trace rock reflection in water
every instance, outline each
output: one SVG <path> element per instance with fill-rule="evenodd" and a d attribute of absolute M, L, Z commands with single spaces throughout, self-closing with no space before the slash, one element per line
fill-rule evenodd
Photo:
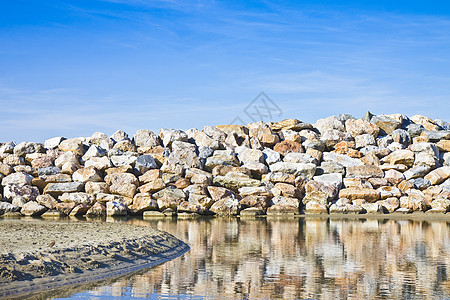
<path fill-rule="evenodd" d="M 171 233 L 191 245 L 191 251 L 183 256 L 146 272 L 117 282 L 110 286 L 90 291 L 91 295 L 106 293 L 116 296 L 127 294 L 136 297 L 153 294 L 164 295 L 182 295 L 261 299 L 278 298 L 364 299 L 371 298 L 434 298 L 447 298 L 450 294 L 450 279 L 447 273 L 450 267 L 450 223 L 443 221 L 362 219 L 364 220 L 317 218 L 301 218 L 289 220 L 242 220 L 234 219 L 135 221 L 142 224 L 146 224 Z"/>

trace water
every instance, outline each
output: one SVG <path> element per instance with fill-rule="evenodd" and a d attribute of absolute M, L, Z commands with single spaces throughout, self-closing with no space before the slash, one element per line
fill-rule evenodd
<path fill-rule="evenodd" d="M 171 299 L 237 298 L 264 299 L 284 298 L 289 299 L 450 299 L 450 221 L 375 219 L 298 218 L 289 220 L 265 219 L 248 220 L 231 219 L 128 221 L 141 225 L 151 226 L 171 233 L 189 244 L 192 248 L 187 254 L 165 264 L 98 286 L 90 286 L 88 290 L 71 295 L 69 299 L 132 299 L 136 298 Z"/>

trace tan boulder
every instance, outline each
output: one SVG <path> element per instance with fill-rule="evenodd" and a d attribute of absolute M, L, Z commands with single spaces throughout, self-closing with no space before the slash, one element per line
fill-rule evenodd
<path fill-rule="evenodd" d="M 368 188 L 348 188 L 340 190 L 339 194 L 339 198 L 346 198 L 350 200 L 360 199 L 364 199 L 368 202 L 374 202 L 380 199 L 380 192 L 376 190 Z"/>
<path fill-rule="evenodd" d="M 378 126 L 364 120 L 358 119 L 350 119 L 345 122 L 346 131 L 350 133 L 353 137 L 364 134 L 370 134 L 375 137 L 377 137 L 379 130 L 380 130 Z"/>

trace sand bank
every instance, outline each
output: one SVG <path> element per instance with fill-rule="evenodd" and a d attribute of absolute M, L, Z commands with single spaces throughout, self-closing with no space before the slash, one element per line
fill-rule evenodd
<path fill-rule="evenodd" d="M 160 264 L 181 255 L 189 250 L 189 246 L 171 235 L 147 226 L 137 226 L 117 223 L 54 221 L 26 220 L 0 220 L 0 297 L 18 296 L 39 291 L 104 279 Z"/>

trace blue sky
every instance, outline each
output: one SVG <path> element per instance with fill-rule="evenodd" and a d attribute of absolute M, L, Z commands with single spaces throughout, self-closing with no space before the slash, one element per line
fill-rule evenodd
<path fill-rule="evenodd" d="M 262 90 L 282 109 L 282 115 L 272 116 L 275 121 L 285 118 L 295 118 L 308 122 L 339 113 L 350 113 L 359 118 L 368 110 L 377 114 L 388 113 L 421 114 L 450 121 L 450 3 L 443 1 L 266 1 L 92 0 L 16 1 L 0 1 L 0 141 L 43 141 L 54 136 L 90 136 L 95 130 L 111 134 L 120 128 L 132 135 L 136 130 L 145 128 L 157 131 L 163 127 L 184 129 L 229 123 L 237 117 L 250 122 L 243 110 Z"/>

